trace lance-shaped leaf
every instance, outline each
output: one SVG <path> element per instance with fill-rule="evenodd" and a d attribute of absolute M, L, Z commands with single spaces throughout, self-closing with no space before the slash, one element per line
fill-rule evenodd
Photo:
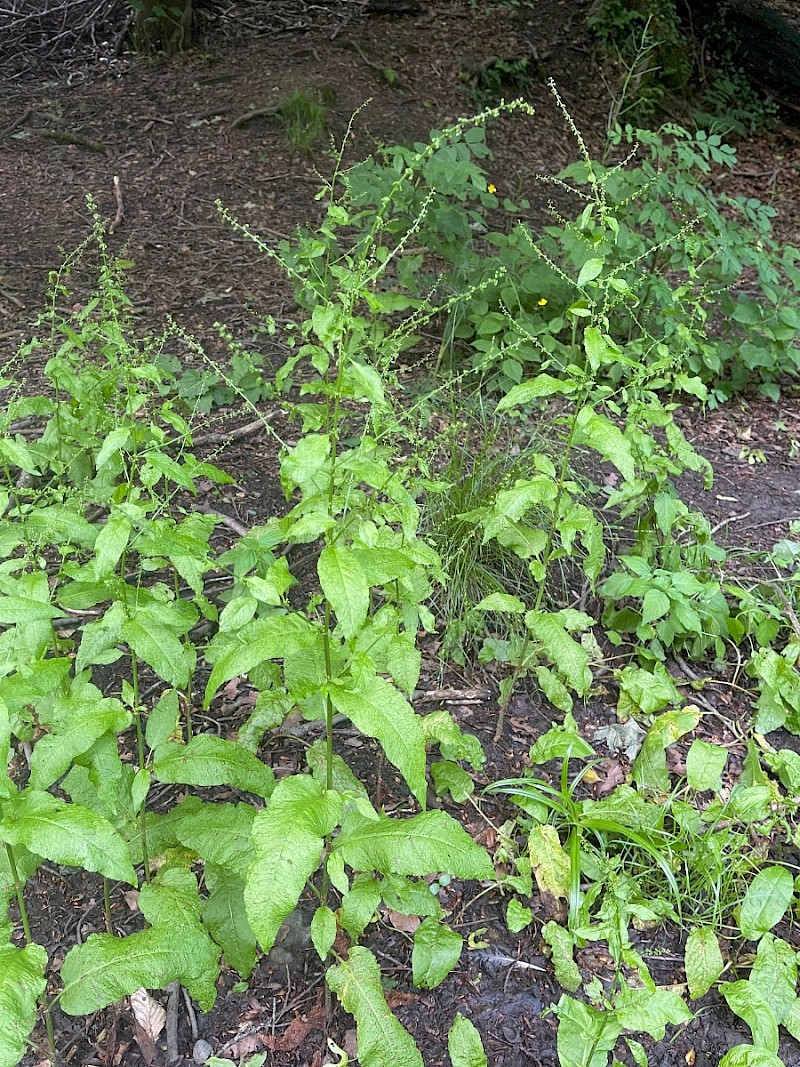
<path fill-rule="evenodd" d="M 12 846 L 22 845 L 31 852 L 58 864 L 80 867 L 135 886 L 137 882 L 126 843 L 105 818 L 78 804 L 70 804 L 45 792 L 29 788 L 18 795 L 3 802 L 3 817 L 0 821 L 0 838 Z"/>
<path fill-rule="evenodd" d="M 708 926 L 690 931 L 685 948 L 685 970 L 690 995 L 693 1000 L 704 995 L 718 979 L 724 970 L 724 963 L 715 931 Z"/>
<path fill-rule="evenodd" d="M 355 636 L 365 621 L 369 607 L 369 581 L 360 563 L 348 549 L 335 546 L 327 546 L 320 555 L 317 569 L 323 592 L 333 608 L 342 631 L 347 638 Z"/>
<path fill-rule="evenodd" d="M 532 868 L 541 893 L 547 893 L 556 898 L 568 899 L 570 893 L 571 875 L 570 858 L 561 846 L 557 830 L 549 824 L 534 824 L 529 836 L 529 844 Z"/>
<path fill-rule="evenodd" d="M 745 979 L 720 984 L 719 990 L 731 1010 L 745 1021 L 751 1030 L 754 1046 L 768 1050 L 774 1054 L 778 1054 L 779 1038 L 778 1023 L 767 996 Z"/>
<path fill-rule="evenodd" d="M 383 678 L 372 676 L 363 681 L 356 689 L 333 683 L 330 688 L 331 699 L 337 711 L 347 716 L 362 734 L 378 739 L 387 758 L 401 773 L 420 805 L 424 808 L 427 784 L 425 775 L 426 763 L 425 738 L 420 720 L 402 694 Z"/>
<path fill-rule="evenodd" d="M 30 763 L 31 769 L 30 784 L 37 789 L 46 790 L 68 770 L 76 757 L 88 751 L 99 737 L 106 733 L 116 734 L 126 729 L 131 723 L 131 713 L 118 701 L 108 697 L 91 702 L 79 699 L 72 700 L 53 733 L 40 738 L 34 747 Z"/>
<path fill-rule="evenodd" d="M 247 875 L 245 890 L 245 904 L 249 923 L 266 953 L 271 949 L 281 925 L 294 909 L 307 882 L 319 865 L 324 839 L 337 825 L 341 812 L 341 800 L 337 793 L 327 792 L 311 777 L 297 775 L 283 779 L 276 787 L 267 809 L 256 816 L 253 827 L 253 837 L 256 858 Z"/>
<path fill-rule="evenodd" d="M 74 1015 L 91 1013 L 118 1001 L 140 988 L 163 989 L 172 981 L 179 980 L 206 1011 L 213 1005 L 214 982 L 218 971 L 219 949 L 201 928 L 191 931 L 177 927 L 159 926 L 121 938 L 105 934 L 91 935 L 84 944 L 73 947 L 67 954 L 61 973 L 64 988 L 59 1006 L 68 1014 Z"/>
<path fill-rule="evenodd" d="M 448 1035 L 448 1050 L 452 1067 L 487 1067 L 487 1057 L 478 1031 L 472 1022 L 459 1013 L 455 1019 Z"/>
<path fill-rule="evenodd" d="M 633 481 L 635 477 L 635 466 L 631 444 L 619 428 L 607 417 L 597 412 L 590 406 L 586 406 L 578 412 L 575 423 L 574 444 L 589 446 L 617 468 L 626 481 Z"/>
<path fill-rule="evenodd" d="M 463 945 L 463 938 L 444 923 L 439 922 L 435 917 L 427 917 L 415 931 L 412 955 L 412 976 L 414 985 L 420 988 L 431 989 L 439 985 L 458 963 Z"/>
<path fill-rule="evenodd" d="M 432 810 L 408 819 L 399 820 L 383 815 L 374 820 L 355 813 L 348 814 L 339 835 L 333 843 L 333 848 L 341 853 L 346 863 L 356 870 L 419 876 L 431 873 L 445 872 L 457 877 L 478 879 L 493 878 L 494 870 L 489 856 L 450 815 L 440 810 Z"/>
<path fill-rule="evenodd" d="M 383 993 L 379 965 L 370 951 L 364 947 L 356 946 L 350 950 L 348 959 L 330 968 L 326 976 L 328 986 L 339 998 L 346 1011 L 355 1017 L 357 1028 L 358 1056 L 361 1067 L 424 1067 L 422 1058 L 412 1038 L 390 1011 Z"/>
<path fill-rule="evenodd" d="M 210 894 L 203 908 L 203 921 L 215 941 L 222 949 L 229 964 L 245 979 L 251 974 L 256 962 L 257 945 L 247 919 L 244 903 L 244 884 L 242 878 L 230 871 L 207 864 L 205 868 L 205 881 Z"/>
<path fill-rule="evenodd" d="M 148 929 L 124 938 L 101 934 L 91 935 L 84 944 L 73 947 L 66 956 L 61 972 L 64 988 L 59 1005 L 69 1014 L 86 1014 L 96 1011 L 129 995 L 139 988 L 163 988 L 174 980 L 180 981 L 204 1011 L 209 1011 L 215 1001 L 220 951 L 200 921 L 201 906 L 195 876 L 184 868 L 165 868 L 152 884 L 143 886 L 139 898 L 139 905 L 145 918 L 153 925 Z"/>
<path fill-rule="evenodd" d="M 553 613 L 538 611 L 527 612 L 525 620 L 528 627 L 560 674 L 577 693 L 583 695 L 587 694 L 591 685 L 591 673 L 588 666 L 590 657 L 586 649 L 572 638 L 566 627 L 566 621 L 561 612 Z"/>
<path fill-rule="evenodd" d="M 195 664 L 194 648 L 185 646 L 180 640 L 178 631 L 186 629 L 186 624 L 182 622 L 179 627 L 169 624 L 172 620 L 164 615 L 165 605 L 151 605 L 140 609 L 136 614 L 124 620 L 120 630 L 122 638 L 139 658 L 148 664 L 161 679 L 178 688 L 186 686 Z"/>
<path fill-rule="evenodd" d="M 207 708 L 219 687 L 233 678 L 245 674 L 259 664 L 267 660 L 283 658 L 312 643 L 316 632 L 306 619 L 298 615 L 275 614 L 266 618 L 257 619 L 242 627 L 234 637 L 226 633 L 218 636 L 207 649 L 206 658 L 214 664 L 206 689 L 204 703 Z"/>
<path fill-rule="evenodd" d="M 794 881 L 791 873 L 786 867 L 772 866 L 758 872 L 748 887 L 740 912 L 739 923 L 742 935 L 748 940 L 756 940 L 775 926 L 783 917 L 792 902 L 794 890 Z"/>
<path fill-rule="evenodd" d="M 38 998 L 46 987 L 44 973 L 47 962 L 47 954 L 41 946 L 34 944 L 19 949 L 10 944 L 0 947 L 0 1067 L 15 1067 L 26 1051 L 27 1039 L 35 1024 Z"/>
<path fill-rule="evenodd" d="M 790 945 L 769 933 L 765 933 L 759 941 L 756 959 L 750 973 L 749 984 L 762 992 L 767 998 L 779 1024 L 784 1024 L 792 1009 L 797 1002 L 796 993 L 798 973 L 798 963 L 796 953 Z"/>
<path fill-rule="evenodd" d="M 230 870 L 243 877 L 252 859 L 252 827 L 256 809 L 248 804 L 231 804 L 203 802 L 199 798 L 189 796 L 168 815 L 169 827 L 182 845 L 195 851 L 207 862 Z"/>
<path fill-rule="evenodd" d="M 206 786 L 229 785 L 267 798 L 271 793 L 275 782 L 273 771 L 256 756 L 236 743 L 210 734 L 202 734 L 194 737 L 186 745 L 169 741 L 155 750 L 153 770 L 155 777 L 161 782 Z"/>

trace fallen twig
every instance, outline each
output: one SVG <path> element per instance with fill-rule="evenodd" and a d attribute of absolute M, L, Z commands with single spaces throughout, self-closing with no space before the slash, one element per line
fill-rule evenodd
<path fill-rule="evenodd" d="M 124 209 L 122 196 L 120 179 L 118 175 L 113 175 L 113 182 L 114 194 L 116 202 L 116 213 L 114 218 L 110 224 L 108 230 L 109 235 L 113 235 L 117 228 L 123 220 L 124 214 Z"/>

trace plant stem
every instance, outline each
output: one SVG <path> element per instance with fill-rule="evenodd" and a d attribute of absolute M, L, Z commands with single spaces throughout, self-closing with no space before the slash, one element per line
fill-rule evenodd
<path fill-rule="evenodd" d="M 27 910 L 24 899 L 22 882 L 19 877 L 14 855 L 12 847 L 6 842 L 5 849 L 14 886 L 19 911 L 24 933 L 26 944 L 30 944 L 32 939 Z"/>
<path fill-rule="evenodd" d="M 111 915 L 111 908 L 109 886 L 109 881 L 107 877 L 103 875 L 103 892 L 104 916 L 106 929 L 109 934 L 113 934 Z"/>
<path fill-rule="evenodd" d="M 13 882 L 26 945 L 33 944 L 28 914 L 23 893 L 23 884 L 19 876 L 12 847 L 6 841 L 5 849 Z M 56 1067 L 56 1051 L 54 1031 L 50 1009 L 43 995 L 40 1000 L 48 1041 L 48 1049 L 51 1067 Z"/>
<path fill-rule="evenodd" d="M 141 720 L 141 713 L 139 695 L 138 656 L 131 650 L 131 660 L 134 721 L 136 730 L 138 763 L 140 771 L 145 771 L 145 759 L 144 736 Z M 150 883 L 150 872 L 147 842 L 145 801 L 143 799 L 139 811 L 140 829 L 145 881 Z"/>

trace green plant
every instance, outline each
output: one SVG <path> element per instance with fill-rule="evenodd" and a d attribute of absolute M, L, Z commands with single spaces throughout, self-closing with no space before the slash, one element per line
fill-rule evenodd
<path fill-rule="evenodd" d="M 469 83 L 474 100 L 479 107 L 496 106 L 507 96 L 514 96 L 524 91 L 531 78 L 528 55 L 508 59 L 494 58 L 479 64 L 474 64 L 462 73 L 462 78 Z"/>
<path fill-rule="evenodd" d="M 770 98 L 766 98 L 755 89 L 749 79 L 735 68 L 716 73 L 702 94 L 701 101 L 693 116 L 696 127 L 706 129 L 711 133 L 723 136 L 747 137 L 761 129 L 771 127 L 777 119 L 777 106 Z"/>
<path fill-rule="evenodd" d="M 93 236 L 101 258 L 99 293 L 77 324 L 59 316 L 55 297 L 46 317 L 52 336 L 22 349 L 51 345 L 52 396 L 21 398 L 6 413 L 6 431 L 24 417 L 47 420 L 29 439 L 7 431 L 0 442 L 7 481 L 2 522 L 0 729 L 0 838 L 4 845 L 0 879 L 3 900 L 17 899 L 27 944 L 21 950 L 10 942 L 11 922 L 4 918 L 0 999 L 11 1008 L 10 1065 L 18 1060 L 33 1024 L 47 961 L 26 920 L 24 885 L 44 859 L 102 874 L 108 929 L 67 952 L 56 999 L 67 1014 L 95 1012 L 137 989 L 179 981 L 205 1011 L 213 1005 L 221 953 L 246 978 L 306 891 L 317 901 L 310 932 L 331 989 L 356 1019 L 361 1060 L 391 1055 L 422 1064 L 414 1043 L 387 1008 L 376 957 L 357 943 L 382 900 L 395 910 L 422 917 L 412 956 L 413 978 L 428 989 L 440 983 L 458 961 L 462 937 L 448 927 L 426 875 L 492 878 L 490 859 L 451 815 L 427 807 L 427 746 L 440 748 L 430 773 L 440 794 L 467 795 L 472 784 L 461 763 L 481 767 L 481 746 L 442 711 L 419 717 L 408 702 L 420 673 L 417 631 L 434 627 L 426 601 L 442 576 L 437 554 L 417 535 L 420 508 L 410 490 L 417 464 L 404 456 L 405 430 L 394 414 L 384 375 L 395 350 L 396 334 L 385 335 L 386 355 L 371 363 L 371 323 L 361 309 L 380 302 L 382 270 L 376 251 L 393 204 L 388 198 L 368 240 L 326 267 L 337 280 L 296 331 L 300 344 L 276 379 L 283 390 L 304 360 L 299 441 L 282 454 L 281 478 L 292 507 L 216 557 L 208 544 L 215 518 L 180 511 L 179 495 L 194 493 L 199 476 L 223 483 L 228 476 L 190 454 L 191 428 L 160 395 L 168 380 L 150 357 L 158 346 L 137 340 L 126 317 L 118 265 L 109 260 L 99 218 Z M 348 717 L 399 771 L 416 814 L 401 819 L 376 810 L 365 788 L 333 748 L 336 714 Z M 191 716 L 199 665 L 207 665 L 206 706 L 224 684 L 243 678 L 259 693 L 254 712 L 235 740 L 197 732 Z M 280 779 L 257 755 L 261 739 L 295 708 L 324 734 L 307 751 L 309 771 Z M 318 586 L 300 610 L 286 596 L 294 580 L 284 556 L 273 551 L 320 539 Z M 140 887 L 139 907 L 148 926 L 123 938 L 114 937 L 110 907 L 111 879 Z M 456 1020 L 450 1038 L 453 1063 L 480 1062 L 480 1040 L 466 1020 Z M 190 787 L 188 796 L 163 815 L 149 809 L 152 782 Z M 259 799 L 234 803 L 203 801 L 191 789 L 223 785 Z M 121 666 L 118 697 L 105 694 L 91 681 L 96 665 Z M 348 225 L 347 207 L 331 195 L 321 237 L 332 242 L 336 226 Z M 29 746 L 31 777 L 21 789 L 12 776 L 15 746 Z M 230 588 L 220 601 L 207 596 L 205 577 L 214 569 L 230 576 Z M 217 630 L 206 646 L 193 637 L 202 614 Z M 121 759 L 120 736 L 131 729 L 134 763 Z M 440 135 L 429 154 L 463 133 L 464 124 Z M 398 178 L 398 188 L 412 180 L 426 152 Z M 145 702 L 144 677 L 159 696 L 152 707 Z M 73 612 L 79 621 L 65 634 L 60 626 Z M 204 862 L 202 887 L 192 868 Z M 422 307 L 419 323 L 437 313 Z M 303 273 L 284 264 L 297 282 Z"/>
<path fill-rule="evenodd" d="M 332 102 L 332 90 L 327 86 L 317 92 L 308 92 L 299 88 L 293 91 L 279 102 L 276 109 L 276 114 L 289 144 L 299 155 L 309 155 L 327 130 L 329 109 Z"/>
<path fill-rule="evenodd" d="M 692 57 L 687 47 L 685 35 L 673 0 L 636 0 L 632 3 L 621 0 L 603 0 L 592 5 L 586 21 L 605 52 L 615 77 L 605 80 L 613 101 L 609 128 L 626 114 L 640 123 L 660 110 L 662 103 L 669 94 L 684 91 L 692 72 Z"/>

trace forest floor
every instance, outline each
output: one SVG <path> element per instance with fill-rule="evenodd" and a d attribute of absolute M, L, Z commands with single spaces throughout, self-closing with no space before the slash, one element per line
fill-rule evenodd
<path fill-rule="evenodd" d="M 466 0 L 433 0 L 417 15 L 368 17 L 315 7 L 292 31 L 200 46 L 174 59 L 145 61 L 126 58 L 44 83 L 14 82 L 0 88 L 0 345 L 9 360 L 45 303 L 48 274 L 90 231 L 85 195 L 93 194 L 104 217 L 117 213 L 113 179 L 118 178 L 124 210 L 110 247 L 133 261 L 128 289 L 137 323 L 153 329 L 170 314 L 216 358 L 223 353 L 213 322 L 222 319 L 236 336 L 249 339 L 259 318 L 292 316 L 292 290 L 270 259 L 260 257 L 219 218 L 215 199 L 269 242 L 289 237 L 297 224 L 314 225 L 322 210 L 313 197 L 334 165 L 324 142 L 310 161 L 293 153 L 273 115 L 241 121 L 251 109 L 272 109 L 290 90 L 331 88 L 330 134 L 338 144 L 357 108 L 347 159 L 360 159 L 378 146 L 426 139 L 430 131 L 477 109 L 469 80 L 487 59 L 528 55 L 537 76 L 524 92 L 537 111 L 532 119 L 504 118 L 490 127 L 491 179 L 502 194 L 531 202 L 531 219 L 542 221 L 553 190 L 536 176 L 553 174 L 575 158 L 575 142 L 544 82 L 551 76 L 589 145 L 602 143 L 609 106 L 595 47 L 583 23 L 587 2 L 541 0 L 534 9 L 472 5 Z M 456 1010 L 461 1007 L 481 1030 L 492 1067 L 555 1066 L 555 1018 L 541 1013 L 560 996 L 534 924 L 519 936 L 508 934 L 500 895 L 487 893 L 473 904 L 460 898 L 461 887 L 448 900 L 462 932 L 490 946 L 467 951 L 444 985 L 430 993 L 409 985 L 409 933 L 385 923 L 371 945 L 396 983 L 388 998 L 432 1067 L 447 1063 L 445 1034 Z M 800 399 L 789 395 L 777 404 L 751 397 L 709 412 L 683 411 L 686 435 L 715 468 L 714 489 L 687 488 L 693 503 L 707 513 L 721 543 L 743 549 L 767 548 L 789 534 L 789 523 L 800 518 Z M 290 934 L 260 965 L 243 992 L 234 990 L 236 975 L 226 974 L 215 1009 L 195 1023 L 217 1056 L 267 1049 L 267 1064 L 318 1067 L 324 1055 L 321 966 L 307 942 Z M 441 700 L 487 749 L 486 781 L 520 774 L 531 741 L 551 723 L 551 712 L 535 691 L 515 696 L 504 735 L 494 744 L 498 700 L 490 677 L 449 672 L 442 686 L 433 658 L 419 687 L 422 699 Z M 713 175 L 714 189 L 758 197 L 778 209 L 777 233 L 789 243 L 800 244 L 800 130 L 783 124 L 740 145 L 737 170 Z M 29 886 L 33 932 L 56 966 L 70 945 L 104 926 L 96 881 L 47 866 Z M 238 480 L 214 505 L 248 528 L 285 508 L 273 442 L 266 434 L 223 442 L 213 459 Z M 728 1047 L 747 1039 L 745 1027 L 712 992 L 693 1022 L 646 1046 L 652 1067 L 715 1067 Z M 62 1064 L 137 1067 L 146 1062 L 134 1040 L 129 1009 L 122 1004 L 90 1018 L 56 1018 Z M 639 946 L 658 983 L 682 983 L 682 931 L 668 926 L 641 935 Z M 750 713 L 745 701 L 713 697 L 728 726 L 718 736 L 736 752 L 735 723 Z M 587 737 L 614 714 L 598 695 L 578 715 Z M 302 745 L 277 738 L 268 747 L 273 765 L 302 765 Z M 206 725 L 228 735 L 237 729 L 236 700 Z M 584 970 L 603 975 L 611 960 L 591 945 L 579 962 Z M 351 1021 L 342 1012 L 329 1031 L 339 1045 L 352 1047 Z M 113 907 L 121 931 L 138 921 L 119 891 Z M 217 434 L 244 421 L 240 411 L 209 415 Z M 181 1051 L 190 1063 L 193 1038 L 190 1014 L 181 1014 Z M 481 806 L 494 822 L 505 819 L 503 800 L 493 797 Z M 780 1049 L 787 1067 L 800 1064 L 800 1047 L 790 1040 Z M 371 744 L 350 738 L 352 758 L 372 760 Z M 468 828 L 484 841 L 490 828 L 471 810 Z M 76 301 L 90 281 L 78 272 L 74 280 Z M 779 934 L 799 948 L 797 929 L 781 928 Z M 24 371 L 34 385 L 42 368 L 31 362 Z M 32 1052 L 26 1067 L 42 1061 Z"/>

